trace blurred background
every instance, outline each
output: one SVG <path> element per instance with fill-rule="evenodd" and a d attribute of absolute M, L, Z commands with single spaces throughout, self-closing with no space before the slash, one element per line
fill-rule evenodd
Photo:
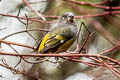
<path fill-rule="evenodd" d="M 88 54 L 96 54 L 108 49 L 115 45 L 119 40 L 120 32 L 119 34 L 120 28 L 120 21 L 119 23 L 120 18 L 120 14 L 112 14 L 112 13 L 105 15 L 100 16 L 100 15 L 94 17 L 94 16 L 89 17 L 90 14 L 91 15 L 103 14 L 105 12 L 111 11 L 111 12 L 116 10 L 97 8 L 99 7 L 94 7 L 95 5 L 92 6 L 86 3 L 94 4 L 95 3 L 99 3 L 98 5 L 115 7 L 120 6 L 120 0 L 27 0 L 32 7 L 34 9 L 44 15 L 48 16 L 60 16 L 65 12 L 72 12 L 77 16 L 76 19 L 78 26 L 79 29 L 80 27 L 81 21 L 83 21 L 88 29 L 90 29 L 88 30 L 95 33 L 90 37 L 90 38 L 86 45 L 85 44 L 85 49 Z M 60 63 L 57 68 L 56 64 L 48 62 L 40 63 L 40 65 L 36 72 L 31 74 L 33 76 L 37 78 L 38 79 L 36 79 L 32 77 L 15 74 L 14 74 L 9 70 L 5 68 L 0 66 L 0 72 L 4 77 L 5 78 L 0 77 L 0 80 L 118 80 L 120 79 L 113 74 L 108 69 L 101 67 L 91 67 L 84 65 L 85 64 L 69 61 L 65 61 L 61 60 L 61 63 Z M 0 13 L 3 14 L 8 14 L 17 16 L 18 13 L 20 8 L 21 8 L 19 16 L 25 16 L 25 14 L 30 18 L 35 18 L 37 17 L 35 13 L 27 6 L 25 4 L 22 0 L 1 0 L 0 3 Z M 0 16 L 0 29 L 4 29 L 0 31 L 0 38 L 3 38 L 8 35 L 16 32 L 25 30 L 26 29 L 26 25 L 25 25 L 15 18 L 3 16 Z M 32 46 L 37 46 L 37 42 L 43 37 L 46 32 L 38 31 L 33 31 L 28 33 L 35 37 L 33 38 L 27 33 L 22 33 L 11 36 L 5 39 L 6 40 L 24 44 Z M 48 29 L 48 30 L 53 26 L 55 25 L 58 20 L 59 19 L 53 18 L 47 18 L 46 17 L 47 21 L 51 21 L 51 24 L 47 23 L 33 22 L 28 25 L 28 29 Z M 9 65 L 13 67 L 18 63 L 20 57 L 2 56 L 0 55 L 1 60 L 3 57 Z M 27 63 L 23 61 L 17 66 L 17 69 L 23 69 L 27 72 L 30 72 L 32 64 Z M 11 46 L 15 48 L 14 49 L 20 53 L 29 53 L 33 50 L 27 48 L 15 46 Z M 0 48 L 0 52 L 13 52 L 15 51 L 8 46 L 8 45 L 1 43 Z M 82 27 L 81 33 L 79 41 L 79 43 L 81 46 L 84 40 L 83 37 L 87 37 L 88 33 L 84 27 Z M 116 50 L 106 55 L 110 57 L 118 60 L 120 57 L 119 52 L 120 51 Z M 68 50 L 73 52 L 76 48 L 76 43 Z M 87 4 L 77 4 L 70 1 L 84 2 Z M 85 58 L 81 58 L 81 60 L 89 61 L 89 60 Z M 78 16 L 88 16 L 82 19 Z M 56 61 L 54 60 L 56 59 L 52 58 L 49 60 Z M 26 22 L 26 19 L 21 21 Z M 100 3 L 100 2 L 104 2 L 105 3 Z M 115 11 L 119 11 L 119 9 L 117 10 Z"/>

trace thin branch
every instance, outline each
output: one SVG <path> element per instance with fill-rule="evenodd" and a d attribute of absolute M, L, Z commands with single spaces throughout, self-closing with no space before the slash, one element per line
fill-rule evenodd
<path fill-rule="evenodd" d="M 12 53 L 8 53 L 0 52 L 0 55 L 4 55 L 13 56 L 24 56 L 37 57 L 87 57 L 85 58 L 90 57 L 101 58 L 106 60 L 110 60 L 108 61 L 118 64 L 120 67 L 120 63 L 116 60 L 113 59 L 106 56 L 98 55 L 100 54 L 96 55 L 98 54 L 94 55 L 95 54 L 91 55 L 87 54 L 82 53 L 84 54 L 79 54 L 75 52 L 73 53 L 72 51 L 72 54 L 68 53 L 62 54 L 32 54 L 28 53 L 20 54 Z"/>
<path fill-rule="evenodd" d="M 81 5 L 91 6 L 91 7 L 104 9 L 109 10 L 111 8 L 109 6 L 105 6 L 93 3 L 84 2 L 80 1 L 82 2 L 79 1 L 71 0 L 64 0 L 64 1 L 76 4 Z M 111 7 L 112 10 L 119 10 L 120 8 L 120 6 L 116 6 L 118 7 Z M 101 3 L 100 2 L 100 4 L 101 4 Z"/>
<path fill-rule="evenodd" d="M 88 33 L 88 34 L 84 42 L 83 43 L 82 47 L 81 48 L 78 52 L 80 53 L 81 52 L 88 41 L 90 37 L 93 33 L 92 33 L 89 31 L 84 23 L 85 22 L 81 22 L 81 24 L 83 24 Z"/>
<path fill-rule="evenodd" d="M 7 27 L 3 27 L 5 28 L 0 29 L 0 31 L 3 30 L 7 29 Z"/>
<path fill-rule="evenodd" d="M 115 49 L 118 49 L 120 46 L 118 45 L 116 45 L 116 46 L 110 49 L 104 51 L 98 54 L 103 55 L 107 53 L 111 52 Z"/>
<path fill-rule="evenodd" d="M 79 38 L 82 27 L 82 23 L 81 22 L 80 27 L 77 34 L 77 39 L 76 43 L 77 41 L 76 46 L 76 52 L 79 51 L 80 46 L 79 45 Z"/>
<path fill-rule="evenodd" d="M 100 60 L 102 64 L 107 68 L 114 74 L 118 77 L 120 77 L 120 72 L 115 69 L 110 65 L 102 60 L 103 59 L 98 58 L 99 60 L 99 62 Z"/>
<path fill-rule="evenodd" d="M 63 59 L 75 62 L 79 62 L 89 66 L 95 67 L 96 66 L 102 66 L 102 65 L 97 63 L 87 62 L 82 60 L 71 58 L 60 57 Z"/>
<path fill-rule="evenodd" d="M 5 16 L 15 18 L 19 19 L 17 18 L 22 19 L 26 20 L 26 18 L 25 17 L 13 16 L 15 15 L 4 14 L 0 13 L 1 16 Z M 43 21 L 37 18 L 29 18 L 30 21 L 40 22 L 41 23 L 45 23 Z"/>
<path fill-rule="evenodd" d="M 41 1 L 29 1 L 29 4 L 41 3 L 42 2 L 42 3 L 45 2 L 49 2 L 45 0 L 43 0 Z"/>
<path fill-rule="evenodd" d="M 37 40 L 37 39 L 29 33 L 28 29 L 29 25 L 29 20 L 27 15 L 25 13 L 25 15 L 27 19 L 26 30 L 29 36 L 31 36 L 36 42 Z"/>
<path fill-rule="evenodd" d="M 108 2 L 110 0 L 103 0 L 103 2 L 92 3 L 98 5 L 103 4 Z"/>
<path fill-rule="evenodd" d="M 10 45 L 10 44 L 20 46 L 32 49 L 34 49 L 34 47 L 23 44 L 18 43 L 9 41 L 4 40 L 0 39 L 0 42 L 3 43 Z"/>
<path fill-rule="evenodd" d="M 23 60 L 28 63 L 33 64 L 37 64 L 42 63 L 49 60 L 50 57 L 43 59 L 42 59 L 38 61 L 34 61 L 26 60 L 26 59 L 22 57 Z"/>
<path fill-rule="evenodd" d="M 104 12 L 96 14 L 92 14 L 79 16 L 75 16 L 76 19 L 86 18 L 95 17 L 101 16 L 108 15 L 111 13 L 112 14 L 119 14 L 120 12 L 120 11 L 110 11 L 112 12 L 107 11 L 105 12 Z M 20 17 L 12 15 L 6 14 L 4 14 L 0 13 L 1 16 L 11 17 L 16 18 L 27 20 L 25 17 Z M 29 18 L 29 21 L 40 22 L 40 23 L 44 23 L 43 21 L 38 19 L 39 18 Z M 53 19 L 57 19 L 61 16 L 50 16 L 44 15 L 45 18 Z M 55 23 L 57 21 L 47 21 L 46 23 Z"/>
<path fill-rule="evenodd" d="M 41 14 L 39 13 L 31 7 L 29 3 L 25 0 L 22 1 L 25 3 L 36 15 L 40 18 L 44 20 L 42 21 L 46 21 L 45 17 Z"/>
<path fill-rule="evenodd" d="M 21 20 L 20 20 L 19 16 L 21 8 L 20 8 L 17 15 L 17 19 L 23 24 L 26 25 L 26 23 L 25 23 Z"/>
<path fill-rule="evenodd" d="M 16 34 L 22 33 L 29 31 L 40 31 L 49 32 L 49 30 L 43 29 L 32 29 L 28 30 L 26 31 L 26 30 L 13 33 L 8 35 L 1 39 L 3 39 L 3 40 L 7 38 Z"/>

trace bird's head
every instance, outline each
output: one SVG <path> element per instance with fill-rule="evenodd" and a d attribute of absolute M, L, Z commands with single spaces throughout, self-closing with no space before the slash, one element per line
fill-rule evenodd
<path fill-rule="evenodd" d="M 66 12 L 61 16 L 60 21 L 62 23 L 74 23 L 75 21 L 75 15 L 71 12 Z"/>

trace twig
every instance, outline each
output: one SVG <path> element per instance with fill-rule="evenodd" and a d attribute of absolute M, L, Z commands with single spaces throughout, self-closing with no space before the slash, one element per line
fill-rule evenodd
<path fill-rule="evenodd" d="M 40 1 L 34 1 L 36 2 L 32 1 L 31 2 L 29 1 L 30 4 L 40 3 L 43 2 L 41 3 L 45 2 L 49 2 L 45 0 L 43 1 L 44 0 Z"/>
<path fill-rule="evenodd" d="M 89 62 L 83 61 L 78 59 L 70 58 L 60 57 L 63 59 L 69 60 L 75 62 L 79 62 L 89 66 L 95 67 L 96 66 L 101 66 L 101 64 Z"/>
<path fill-rule="evenodd" d="M 28 23 L 29 19 L 28 17 L 25 13 L 25 15 L 27 19 L 26 30 L 29 36 L 31 36 L 36 42 L 37 40 L 37 39 L 29 33 L 28 28 L 29 21 Z"/>
<path fill-rule="evenodd" d="M 25 23 L 21 20 L 20 20 L 19 16 L 21 8 L 20 8 L 17 15 L 17 19 L 23 24 L 26 25 L 26 23 Z"/>
<path fill-rule="evenodd" d="M 15 69 L 21 62 L 21 60 L 22 56 L 21 56 L 19 61 L 18 62 L 14 67 Z M 17 50 L 15 49 L 10 45 L 9 46 L 18 54 L 19 54 Z"/>
<path fill-rule="evenodd" d="M 33 64 L 44 63 L 42 62 L 48 61 L 48 60 L 50 57 L 37 61 L 33 61 L 27 60 L 26 59 L 22 57 L 23 60 L 28 63 Z"/>
<path fill-rule="evenodd" d="M 3 27 L 5 28 L 0 29 L 0 31 L 3 30 L 7 29 L 7 27 Z"/>
<path fill-rule="evenodd" d="M 20 46 L 32 49 L 33 49 L 35 48 L 24 44 L 20 44 L 15 42 L 8 41 L 0 39 L 0 42 L 10 45 L 10 44 Z"/>
<path fill-rule="evenodd" d="M 64 0 L 64 1 L 76 4 L 81 5 L 91 6 L 91 7 L 104 9 L 109 10 L 110 9 L 109 6 L 105 6 L 93 3 L 84 2 L 80 1 L 82 2 L 79 1 L 71 0 Z M 120 8 L 120 6 L 116 6 L 118 7 L 111 7 L 112 10 L 119 10 Z M 100 2 L 100 4 L 101 4 L 101 3 Z M 102 4 L 103 4 L 103 3 L 102 2 Z"/>
<path fill-rule="evenodd" d="M 76 52 L 79 51 L 80 46 L 79 45 L 79 38 L 82 26 L 82 22 L 81 24 L 77 34 L 77 39 L 76 48 L 75 52 L 76 50 Z"/>
<path fill-rule="evenodd" d="M 103 4 L 108 2 L 108 0 L 103 0 L 103 2 L 92 3 L 98 5 Z"/>
<path fill-rule="evenodd" d="M 27 30 L 25 30 L 13 33 L 8 35 L 1 39 L 3 39 L 3 40 L 7 38 L 16 34 L 23 33 L 29 31 L 40 31 L 49 32 L 49 30 L 43 29 L 31 29 L 29 30 L 25 31 Z"/>
<path fill-rule="evenodd" d="M 84 23 L 85 22 L 81 22 L 81 24 L 83 24 L 88 33 L 88 34 L 81 48 L 78 52 L 80 53 L 88 41 L 90 37 L 93 33 L 92 33 L 89 31 Z"/>
<path fill-rule="evenodd" d="M 19 19 L 17 18 L 22 19 L 26 20 L 26 18 L 25 17 L 13 16 L 15 15 L 4 14 L 0 13 L 1 16 L 4 16 L 16 18 Z M 37 18 L 29 18 L 30 21 L 33 21 L 43 23 L 43 21 Z"/>
<path fill-rule="evenodd" d="M 44 20 L 42 21 L 46 21 L 46 20 L 43 15 L 39 13 L 31 7 L 29 3 L 25 0 L 22 1 L 25 3 L 36 15 L 40 18 Z"/>
<path fill-rule="evenodd" d="M 116 70 L 110 65 L 102 60 L 103 59 L 99 58 L 98 57 L 99 61 L 101 61 L 102 64 L 107 68 L 114 74 L 118 77 L 120 77 L 120 72 Z"/>
<path fill-rule="evenodd" d="M 120 46 L 118 45 L 116 45 L 116 46 L 110 49 L 104 51 L 98 54 L 103 55 L 112 51 L 115 49 L 118 49 Z"/>
<path fill-rule="evenodd" d="M 103 12 L 98 14 L 89 15 L 91 14 L 87 15 L 77 16 L 74 17 L 77 19 L 86 18 L 95 17 L 107 15 L 109 15 L 110 13 L 109 11 L 105 11 L 107 12 Z M 0 13 L 1 16 L 11 17 L 16 18 L 27 20 L 25 17 L 20 17 L 12 15 L 6 14 L 4 14 Z M 39 22 L 44 23 L 43 21 L 38 19 L 39 18 L 29 18 L 29 21 Z M 44 15 L 44 17 L 51 19 L 57 19 L 61 16 L 50 16 Z M 119 14 L 120 12 L 120 11 L 111 11 L 111 13 L 112 14 Z M 48 21 L 45 23 L 55 23 L 57 21 Z"/>

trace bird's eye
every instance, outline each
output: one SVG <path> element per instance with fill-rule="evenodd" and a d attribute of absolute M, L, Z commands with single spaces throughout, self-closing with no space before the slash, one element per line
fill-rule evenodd
<path fill-rule="evenodd" d="M 62 16 L 65 18 L 67 18 L 67 15 Z"/>
<path fill-rule="evenodd" d="M 68 16 L 72 19 L 75 17 L 73 16 Z"/>
<path fill-rule="evenodd" d="M 64 15 L 63 14 L 62 19 L 66 19 L 67 17 L 68 16 Z"/>

